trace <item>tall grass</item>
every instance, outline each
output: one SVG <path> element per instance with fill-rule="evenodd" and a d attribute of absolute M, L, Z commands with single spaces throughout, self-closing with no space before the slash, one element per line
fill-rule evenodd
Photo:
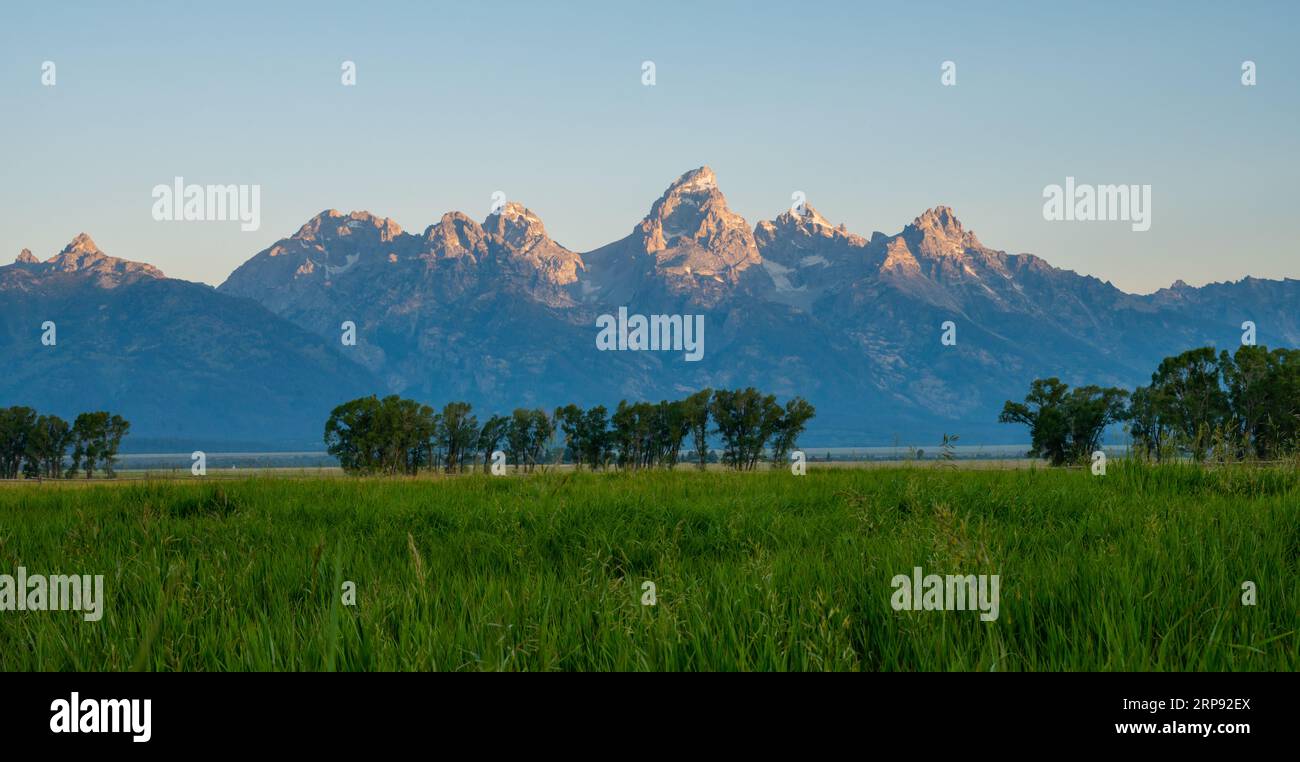
<path fill-rule="evenodd" d="M 1084 471 L 812 470 L 806 475 L 660 472 L 404 480 L 344 479 L 150 483 L 72 488 L 52 485 L 0 489 L 0 572 L 104 574 L 106 602 L 102 621 L 85 623 L 77 613 L 0 611 L 0 670 L 1296 670 L 1300 664 L 1300 478 L 1294 469 L 1221 469 L 1113 464 L 1105 478 Z M 916 566 L 928 573 L 1001 574 L 1001 616 L 986 624 L 975 612 L 893 611 L 890 580 Z M 641 606 L 641 584 L 649 579 L 657 588 L 657 606 Z M 1241 605 L 1242 582 L 1258 584 L 1258 606 Z M 344 581 L 356 584 L 357 606 L 339 601 Z"/>

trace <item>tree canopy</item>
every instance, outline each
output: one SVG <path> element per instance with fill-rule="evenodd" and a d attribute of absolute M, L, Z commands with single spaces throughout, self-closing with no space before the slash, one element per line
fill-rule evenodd
<path fill-rule="evenodd" d="M 480 460 L 486 466 L 493 450 L 501 449 L 516 468 L 525 471 L 566 459 L 580 468 L 601 469 L 613 466 L 629 469 L 676 466 L 684 452 L 701 469 L 709 461 L 711 436 L 722 440 L 723 462 L 737 469 L 753 469 L 766 451 L 778 462 L 784 461 L 816 411 L 810 403 L 796 396 L 780 407 L 774 397 L 750 388 L 732 391 L 703 389 L 682 400 L 651 402 L 621 401 L 611 414 L 602 404 L 586 409 L 570 403 L 549 413 L 543 409 L 517 408 L 509 416 L 494 415 L 481 425 L 468 402 L 450 402 L 440 411 L 397 396 L 359 398 L 336 407 L 326 422 L 324 437 L 328 449 L 346 471 L 354 473 L 415 474 L 423 469 L 463 470 Z"/>
<path fill-rule="evenodd" d="M 1057 464 L 1078 461 L 1099 446 L 1101 435 L 1109 425 L 1126 420 L 1137 454 L 1158 460 L 1182 454 L 1200 462 L 1208 457 L 1269 459 L 1295 451 L 1300 442 L 1300 350 L 1278 349 L 1243 344 L 1232 354 L 1203 346 L 1163 359 L 1151 377 L 1151 382 L 1128 393 L 1120 389 L 1089 386 L 1072 389 L 1056 378 L 1034 380 L 1023 403 L 1007 401 L 998 420 L 1029 426 L 1032 442 L 1031 453 Z"/>
<path fill-rule="evenodd" d="M 89 479 L 96 470 L 102 470 L 108 478 L 114 476 L 114 462 L 123 439 L 131 425 L 119 415 L 98 411 L 79 414 L 72 425 L 56 415 L 39 414 L 30 407 L 15 406 L 0 409 L 0 478 L 15 479 L 21 475 L 28 478 L 71 478 L 80 471 Z"/>

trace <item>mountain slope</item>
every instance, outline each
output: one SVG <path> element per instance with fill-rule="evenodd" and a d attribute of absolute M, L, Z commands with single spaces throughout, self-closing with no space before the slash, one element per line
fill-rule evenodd
<path fill-rule="evenodd" d="M 586 300 L 620 304 L 637 297 L 705 308 L 715 307 L 753 283 L 763 261 L 752 233 L 744 219 L 730 210 L 710 168 L 702 167 L 686 173 L 675 180 L 628 236 L 582 256 L 588 267 L 581 291 Z"/>
<path fill-rule="evenodd" d="M 1295 281 L 1246 281 L 1194 289 L 1180 286 L 1149 296 L 1129 295 L 1102 281 L 1053 267 L 1038 257 L 989 249 L 945 206 L 927 210 L 896 234 L 864 237 L 832 224 L 807 203 L 752 227 L 729 208 L 712 170 L 703 166 L 677 177 L 625 238 L 580 255 L 555 244 L 536 215 L 513 203 L 481 224 L 452 212 L 418 236 L 401 233 L 393 222 L 364 213 L 327 212 L 241 266 L 220 291 L 247 296 L 321 336 L 336 335 L 341 319 L 356 319 L 365 338 L 357 353 L 391 390 L 434 399 L 461 398 L 502 411 L 515 404 L 614 403 L 621 398 L 667 398 L 708 386 L 754 385 L 784 395 L 803 395 L 820 410 L 809 435 L 829 445 L 925 441 L 954 430 L 970 441 L 1019 441 L 1024 433 L 995 423 L 1003 400 L 1020 395 L 1034 377 L 1057 375 L 1072 383 L 1142 384 L 1162 357 L 1205 343 L 1235 346 L 1242 319 L 1256 320 L 1262 343 L 1300 344 Z M 622 309 L 633 315 L 704 315 L 706 351 L 699 362 L 686 362 L 680 352 L 602 352 L 595 350 L 596 317 Z M 947 347 L 939 340 L 947 320 L 956 326 L 957 344 Z"/>
<path fill-rule="evenodd" d="M 317 448 L 325 416 L 338 401 L 373 388 L 369 374 L 318 337 L 278 317 L 256 303 L 219 294 L 209 286 L 170 279 L 151 266 L 107 256 L 83 233 L 61 252 L 42 264 L 29 254 L 0 269 L 0 354 L 12 361 L 0 381 L 0 399 L 7 405 L 24 404 L 68 418 L 86 410 L 107 409 L 121 414 L 133 423 L 127 447 L 137 450 L 157 446 L 218 450 L 240 445 Z M 43 322 L 55 322 L 56 344 L 41 344 Z"/>
<path fill-rule="evenodd" d="M 327 409 L 360 393 L 399 393 L 433 403 L 467 399 L 484 415 L 521 406 L 616 404 L 619 400 L 676 398 L 702 387 L 756 386 L 785 397 L 801 394 L 819 408 L 805 440 L 811 445 L 928 444 L 953 431 L 971 443 L 1024 441 L 1024 431 L 995 423 L 1004 399 L 1022 397 L 1032 378 L 1056 375 L 1070 383 L 1144 384 L 1162 357 L 1208 343 L 1235 349 L 1245 320 L 1256 322 L 1260 344 L 1300 346 L 1300 281 L 1251 280 L 1192 288 L 1181 283 L 1147 296 L 1124 293 L 1109 283 L 1053 267 L 1041 258 L 987 247 L 947 206 L 926 210 L 895 234 L 855 235 L 805 204 L 752 227 L 729 207 L 712 170 L 704 166 L 677 177 L 624 238 L 586 253 L 573 252 L 552 239 L 539 215 L 519 203 L 508 203 L 481 222 L 451 211 L 420 232 L 404 232 L 394 221 L 365 212 L 325 211 L 242 264 L 218 290 L 167 279 L 154 268 L 108 257 L 83 236 L 46 263 L 26 253 L 0 272 L 0 346 L 21 360 L 0 389 L 5 401 L 42 400 L 42 407 L 123 397 L 137 413 L 137 428 L 165 436 L 292 438 L 316 446 Z M 597 318 L 621 312 L 634 315 L 703 316 L 704 356 L 691 362 L 684 351 L 599 351 Z M 46 319 L 59 320 L 58 350 L 39 352 L 39 325 Z M 340 346 L 341 327 L 349 320 L 357 326 L 357 346 Z M 947 322 L 956 326 L 955 346 L 940 342 Z"/>

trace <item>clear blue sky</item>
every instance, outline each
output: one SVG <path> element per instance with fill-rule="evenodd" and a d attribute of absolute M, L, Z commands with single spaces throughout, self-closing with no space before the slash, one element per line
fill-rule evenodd
<path fill-rule="evenodd" d="M 945 203 L 991 247 L 1037 253 L 1052 263 L 1146 293 L 1180 278 L 1194 284 L 1243 277 L 1300 277 L 1294 190 L 1300 173 L 1300 55 L 1297 3 L 1087 3 L 637 2 L 264 2 L 252 3 L 25 3 L 7 6 L 0 27 L 0 254 L 7 263 L 25 246 L 44 260 L 83 230 L 112 255 L 154 263 L 171 276 L 217 284 L 238 264 L 326 208 L 371 210 L 417 232 L 453 208 L 482 219 L 496 189 L 536 210 L 558 241 L 580 252 L 624 236 L 678 173 L 711 164 L 733 208 L 753 223 L 781 212 L 798 189 L 826 216 L 860 233 L 895 232 L 926 208 Z M 152 220 L 150 190 L 178 175 L 197 183 L 254 183 L 262 185 L 262 230 L 244 233 L 236 223 L 165 223 Z M 1153 229 L 1138 234 L 1122 223 L 1046 223 L 1042 218 L 1042 189 L 1071 175 L 1083 183 L 1152 184 Z M 1242 87 L 1239 67 L 1247 58 L 1258 63 L 1258 86 Z M 647 58 L 657 64 L 657 86 L 642 87 L 640 65 Z M 939 85 L 943 60 L 957 62 L 957 87 Z M 343 60 L 358 64 L 358 86 L 339 84 Z M 57 86 L 39 82 L 44 60 L 57 63 Z"/>

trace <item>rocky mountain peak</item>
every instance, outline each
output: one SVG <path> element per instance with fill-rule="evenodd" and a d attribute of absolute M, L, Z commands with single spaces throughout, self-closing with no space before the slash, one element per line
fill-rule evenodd
<path fill-rule="evenodd" d="M 86 232 L 81 232 L 61 250 L 60 255 L 75 253 L 81 254 L 86 253 L 93 254 L 102 253 L 91 237 Z"/>
<path fill-rule="evenodd" d="M 540 224 L 540 218 L 523 204 L 516 201 L 509 201 L 502 206 L 499 210 L 490 214 L 488 219 L 499 217 L 508 220 L 522 220 L 534 223 Z"/>
<path fill-rule="evenodd" d="M 585 265 L 580 255 L 563 247 L 550 238 L 540 218 L 521 204 L 512 202 L 487 217 L 482 226 L 492 253 L 502 267 L 498 275 L 513 284 L 513 289 L 527 293 L 534 299 L 552 306 L 571 305 L 573 300 L 561 288 L 576 282 Z"/>
<path fill-rule="evenodd" d="M 937 230 L 951 236 L 960 236 L 963 231 L 962 224 L 950 207 L 940 205 L 925 211 L 912 222 L 913 226 L 923 230 Z"/>
<path fill-rule="evenodd" d="M 820 296 L 864 274 L 869 264 L 868 240 L 848 231 L 843 225 L 835 226 L 807 202 L 797 207 L 791 207 L 770 221 L 762 221 L 755 227 L 754 236 L 762 257 L 762 266 L 772 281 L 772 299 L 808 311 Z"/>
<path fill-rule="evenodd" d="M 840 261 L 860 259 L 868 240 L 848 231 L 843 225 L 835 226 L 808 203 L 788 209 L 770 221 L 762 221 L 755 227 L 754 235 L 768 271 L 773 271 L 772 263 L 787 267 L 801 268 L 811 266 L 826 267 Z M 779 286 L 782 279 L 776 278 Z"/>
<path fill-rule="evenodd" d="M 686 194 L 710 193 L 718 191 L 716 176 L 713 170 L 706 165 L 682 174 L 672 183 L 666 191 L 666 195 L 675 194 L 679 195 Z"/>
<path fill-rule="evenodd" d="M 740 271 L 762 262 L 752 232 L 744 219 L 729 209 L 712 170 L 707 165 L 686 173 L 679 177 L 652 206 L 650 212 L 637 229 L 646 252 L 655 255 L 658 267 L 672 274 L 700 276 L 717 280 L 734 280 Z"/>
<path fill-rule="evenodd" d="M 25 248 L 18 257 L 16 263 L 39 266 L 28 270 L 38 277 L 60 273 L 90 273 L 97 277 L 101 286 L 112 287 L 128 276 L 142 276 L 163 279 L 163 273 L 157 268 L 147 264 L 111 257 L 100 250 L 91 237 L 84 232 L 79 234 L 55 256 L 42 263 Z"/>
<path fill-rule="evenodd" d="M 831 223 L 824 217 L 810 204 L 806 202 L 796 210 L 787 210 L 786 214 L 790 214 L 800 224 L 808 226 L 825 227 L 833 227 Z"/>
<path fill-rule="evenodd" d="M 641 225 L 649 252 L 655 252 L 672 246 L 680 239 L 690 239 L 707 246 L 712 238 L 738 226 L 745 227 L 745 221 L 727 207 L 726 200 L 717 185 L 713 171 L 706 166 L 684 174 L 674 181 L 655 203 Z"/>
<path fill-rule="evenodd" d="M 862 238 L 849 232 L 842 226 L 835 226 L 811 205 L 805 202 L 801 207 L 788 209 L 770 221 L 759 222 L 756 233 L 762 230 L 772 233 L 830 236 L 840 235 L 855 238 Z"/>
<path fill-rule="evenodd" d="M 454 211 L 443 214 L 439 221 L 425 230 L 424 238 L 428 253 L 435 257 L 451 259 L 467 257 L 479 262 L 487 252 L 487 236 L 483 226 L 462 212 Z"/>
<path fill-rule="evenodd" d="M 921 255 L 929 257 L 960 256 L 967 249 L 980 249 L 982 245 L 971 231 L 966 231 L 952 209 L 946 206 L 938 206 L 927 210 L 904 229 L 902 236 L 916 246 Z"/>
<path fill-rule="evenodd" d="M 507 245 L 517 248 L 527 248 L 550 239 L 541 219 L 529 209 L 516 202 L 509 202 L 497 212 L 489 215 L 481 226 L 488 235 L 499 237 Z"/>
<path fill-rule="evenodd" d="M 336 239 L 359 234 L 383 242 L 391 241 L 402 234 L 400 226 L 391 219 L 377 216 L 366 211 L 356 211 L 346 214 L 332 208 L 319 213 L 301 227 L 291 238 L 306 241 L 318 241 Z"/>

